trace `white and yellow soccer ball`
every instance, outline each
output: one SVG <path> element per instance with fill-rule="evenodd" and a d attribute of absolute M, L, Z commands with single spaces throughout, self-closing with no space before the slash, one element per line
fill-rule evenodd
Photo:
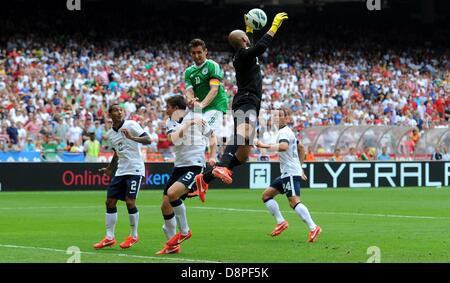
<path fill-rule="evenodd" d="M 267 22 L 267 18 L 266 14 L 263 10 L 258 8 L 255 8 L 251 10 L 246 14 L 246 25 L 249 26 L 255 30 L 259 30 L 263 28 L 266 24 Z"/>

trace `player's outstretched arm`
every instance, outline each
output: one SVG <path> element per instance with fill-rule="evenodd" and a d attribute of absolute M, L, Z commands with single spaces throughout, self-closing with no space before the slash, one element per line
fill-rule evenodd
<path fill-rule="evenodd" d="M 290 145 L 286 142 L 282 142 L 275 144 L 265 144 L 258 140 L 256 143 L 256 147 L 260 148 L 264 148 L 269 150 L 270 151 L 283 152 L 288 150 L 289 146 Z"/>
<path fill-rule="evenodd" d="M 288 19 L 288 15 L 287 14 L 283 12 L 284 13 L 278 13 L 275 17 L 273 21 L 272 25 L 269 31 L 262 37 L 258 41 L 255 45 L 249 48 L 241 50 L 241 56 L 249 58 L 252 57 L 258 57 L 260 56 L 266 51 L 270 44 L 275 34 L 276 33 L 283 22 Z"/>

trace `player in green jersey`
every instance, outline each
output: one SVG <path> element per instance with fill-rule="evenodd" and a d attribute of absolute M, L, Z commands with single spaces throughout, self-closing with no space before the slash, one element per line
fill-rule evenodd
<path fill-rule="evenodd" d="M 189 108 L 194 108 L 196 112 L 201 110 L 203 117 L 208 123 L 211 128 L 217 133 L 223 132 L 221 129 L 223 119 L 223 115 L 227 112 L 228 106 L 228 98 L 221 82 L 223 78 L 223 72 L 218 64 L 214 61 L 207 58 L 208 51 L 205 42 L 200 39 L 193 39 L 189 45 L 189 51 L 194 63 L 194 64 L 185 70 L 184 79 L 186 86 L 186 94 Z"/>
<path fill-rule="evenodd" d="M 228 98 L 221 82 L 223 78 L 223 72 L 218 64 L 214 61 L 207 58 L 208 51 L 205 42 L 200 39 L 193 39 L 189 44 L 189 51 L 194 63 L 184 71 L 184 80 L 186 84 L 186 95 L 189 108 L 194 109 L 194 113 L 201 113 L 203 119 L 207 122 L 209 126 L 216 134 L 216 144 L 221 146 L 224 137 L 220 134 L 224 132 L 222 129 L 223 117 L 228 108 Z M 188 197 L 194 197 L 198 195 L 198 191 L 196 190 L 188 194 Z"/>

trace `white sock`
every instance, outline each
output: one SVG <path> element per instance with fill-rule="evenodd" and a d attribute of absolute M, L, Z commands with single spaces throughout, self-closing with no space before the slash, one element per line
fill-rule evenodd
<path fill-rule="evenodd" d="M 106 235 L 109 240 L 111 240 L 115 238 L 114 231 L 115 231 L 115 227 L 117 220 L 117 216 L 118 216 L 117 212 L 115 213 L 106 213 L 106 229 L 107 227 Z"/>
<path fill-rule="evenodd" d="M 130 232 L 134 239 L 135 237 L 135 240 L 138 236 L 138 228 L 139 216 L 139 212 L 137 212 L 133 214 L 129 214 L 129 218 L 130 224 L 131 232 Z"/>
<path fill-rule="evenodd" d="M 174 207 L 173 207 L 177 223 L 178 223 L 182 235 L 187 235 L 189 231 L 189 227 L 187 223 L 186 210 L 184 203 L 181 204 L 181 205 Z"/>
<path fill-rule="evenodd" d="M 295 211 L 299 216 L 308 226 L 310 230 L 314 230 L 316 226 L 316 225 L 312 219 L 310 214 L 306 206 L 305 207 L 302 203 L 298 203 L 295 208 Z"/>
<path fill-rule="evenodd" d="M 265 202 L 265 204 L 270 213 L 274 216 L 278 224 L 282 223 L 285 220 L 280 211 L 278 203 L 273 199 L 269 199 L 269 200 Z"/>
<path fill-rule="evenodd" d="M 175 216 L 169 219 L 165 219 L 165 223 L 162 228 L 165 234 L 167 240 L 171 239 L 176 233 L 176 229 L 177 223 Z"/>

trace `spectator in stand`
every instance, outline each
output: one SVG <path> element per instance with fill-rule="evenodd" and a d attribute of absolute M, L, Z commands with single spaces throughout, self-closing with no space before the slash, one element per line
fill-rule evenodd
<path fill-rule="evenodd" d="M 7 127 L 6 131 L 9 136 L 11 144 L 13 145 L 17 145 L 19 141 L 19 134 L 18 130 L 15 125 L 15 123 L 16 122 L 12 121 L 10 126 L 8 127 Z"/>
<path fill-rule="evenodd" d="M 341 154 L 341 150 L 338 148 L 336 148 L 333 156 L 331 159 L 331 161 L 335 161 L 342 162 L 343 160 L 343 158 Z"/>
<path fill-rule="evenodd" d="M 450 154 L 447 146 L 443 145 L 442 146 L 442 160 L 445 161 L 450 161 Z"/>
<path fill-rule="evenodd" d="M 0 141 L 2 144 L 3 151 L 7 151 L 9 149 L 11 141 L 10 142 L 10 137 L 7 130 L 8 128 L 8 126 L 6 122 L 4 122 L 1 124 L 0 133 Z"/>
<path fill-rule="evenodd" d="M 101 124 L 99 120 L 96 120 L 94 123 L 95 127 L 95 131 L 94 132 L 96 140 L 101 141 L 102 139 L 103 130 L 103 126 Z"/>
<path fill-rule="evenodd" d="M 308 146 L 305 158 L 305 161 L 315 161 L 315 156 L 313 151 L 312 146 Z"/>
<path fill-rule="evenodd" d="M 165 131 L 165 129 L 161 128 L 161 132 L 158 135 L 158 141 L 157 148 L 165 157 L 165 158 L 169 156 L 170 154 L 170 142 Z"/>
<path fill-rule="evenodd" d="M 436 160 L 438 161 L 443 159 L 443 155 L 440 150 L 440 145 L 438 145 L 435 147 L 435 151 L 432 153 L 431 160 Z"/>
<path fill-rule="evenodd" d="M 29 137 L 28 137 L 24 147 L 24 151 L 27 152 L 32 152 L 36 151 L 35 142 L 34 144 L 33 138 Z"/>
<path fill-rule="evenodd" d="M 378 154 L 377 159 L 378 160 L 382 161 L 386 161 L 391 160 L 391 158 L 389 154 L 387 152 L 387 147 L 385 146 L 382 147 L 382 152 Z"/>
<path fill-rule="evenodd" d="M 348 154 L 344 156 L 344 161 L 351 162 L 358 161 L 358 157 L 357 155 L 354 147 L 350 147 L 349 150 Z"/>
<path fill-rule="evenodd" d="M 69 128 L 67 132 L 67 140 L 69 141 L 69 145 L 72 144 L 74 145 L 78 143 L 79 142 L 81 142 L 83 130 L 80 126 L 80 122 L 79 120 L 75 120 L 72 126 L 69 126 Z"/>
<path fill-rule="evenodd" d="M 105 126 L 102 130 L 102 134 L 101 145 L 102 149 L 108 151 L 112 151 L 112 144 L 108 137 L 109 136 L 109 132 L 112 128 L 112 120 L 107 120 L 105 124 Z"/>
<path fill-rule="evenodd" d="M 37 136 L 40 130 L 42 123 L 39 121 L 37 119 L 33 112 L 29 114 L 29 119 L 25 125 L 24 126 L 25 130 L 35 139 L 39 137 Z"/>
<path fill-rule="evenodd" d="M 54 129 L 54 130 L 56 137 L 57 137 L 61 140 L 66 140 L 68 130 L 70 129 L 63 119 L 62 115 L 57 115 L 56 117 L 55 115 L 56 125 Z"/>
<path fill-rule="evenodd" d="M 96 139 L 95 132 L 94 134 L 93 132 L 89 134 L 89 140 L 85 141 L 84 145 L 85 159 L 86 162 L 98 162 L 98 158 L 100 151 L 100 144 L 98 140 Z"/>
<path fill-rule="evenodd" d="M 417 128 L 414 128 L 411 133 L 410 136 L 411 141 L 411 145 L 413 150 L 414 151 L 417 144 L 419 142 L 420 136 L 419 132 Z"/>
<path fill-rule="evenodd" d="M 373 160 L 374 156 L 372 153 L 372 148 L 369 146 L 368 146 L 364 148 L 364 150 L 361 155 L 360 160 L 364 161 L 368 161 Z"/>
<path fill-rule="evenodd" d="M 152 126 L 148 126 L 143 129 L 148 133 L 148 134 L 151 140 L 151 144 L 149 145 L 148 146 L 152 152 L 155 152 L 159 149 L 157 148 L 158 144 L 159 138 L 154 129 Z"/>
<path fill-rule="evenodd" d="M 326 153 L 326 149 L 321 145 L 319 144 L 317 148 L 317 154 L 324 154 Z"/>

